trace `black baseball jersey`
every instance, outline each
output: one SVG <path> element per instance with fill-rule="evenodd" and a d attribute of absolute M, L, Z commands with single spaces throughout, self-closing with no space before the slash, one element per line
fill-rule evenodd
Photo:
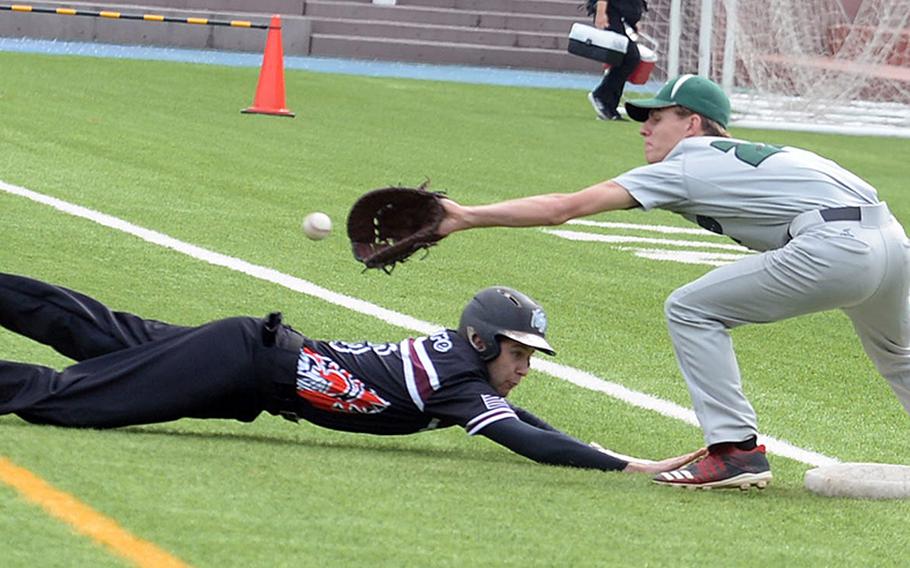
<path fill-rule="evenodd" d="M 442 330 L 434 334 L 391 343 L 381 343 L 305 340 L 298 358 L 296 373 L 297 415 L 308 421 L 331 429 L 378 434 L 407 434 L 430 429 L 460 425 L 471 435 L 500 420 L 518 419 L 515 410 L 490 385 L 485 363 L 467 341 L 452 330 Z"/>

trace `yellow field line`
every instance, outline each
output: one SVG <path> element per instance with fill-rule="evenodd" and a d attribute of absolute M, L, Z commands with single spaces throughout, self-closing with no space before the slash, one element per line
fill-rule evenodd
<path fill-rule="evenodd" d="M 78 532 L 107 547 L 120 556 L 140 567 L 188 568 L 187 564 L 154 545 L 132 535 L 115 522 L 80 502 L 70 495 L 56 489 L 29 471 L 16 465 L 0 455 L 0 480 L 18 491 L 22 496 L 38 505 L 51 515 L 65 522 Z"/>

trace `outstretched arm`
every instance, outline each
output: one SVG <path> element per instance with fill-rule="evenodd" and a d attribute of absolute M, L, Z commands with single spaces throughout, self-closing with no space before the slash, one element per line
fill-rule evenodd
<path fill-rule="evenodd" d="M 515 412 L 519 419 L 523 422 L 544 430 L 557 431 L 557 429 L 546 422 L 529 411 L 514 404 L 510 402 L 509 404 Z"/>
<path fill-rule="evenodd" d="M 437 233 L 443 237 L 454 232 L 472 228 L 502 226 L 500 227 L 526 227 L 562 224 L 571 219 L 608 211 L 633 208 L 640 205 L 627 190 L 612 180 L 608 180 L 573 193 L 536 195 L 492 204 L 475 206 L 464 206 L 447 199 L 442 202 L 447 214 Z"/>
<path fill-rule="evenodd" d="M 611 452 L 595 445 L 589 445 L 557 430 L 545 430 L 519 420 L 500 420 L 484 428 L 479 433 L 519 454 L 539 463 L 611 471 L 654 473 L 675 469 L 705 454 L 705 449 L 658 462 L 651 462 Z"/>
<path fill-rule="evenodd" d="M 612 471 L 621 471 L 628 465 L 627 461 L 602 452 L 557 430 L 547 430 L 536 427 L 519 420 L 509 419 L 497 421 L 482 429 L 479 433 L 521 455 L 539 463 Z"/>

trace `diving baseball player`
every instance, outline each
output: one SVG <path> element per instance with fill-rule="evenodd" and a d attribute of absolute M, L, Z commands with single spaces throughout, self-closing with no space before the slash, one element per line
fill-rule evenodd
<path fill-rule="evenodd" d="M 682 469 L 661 473 L 653 481 L 663 484 L 697 487 L 764 487 L 772 476 L 763 446 L 758 445 L 756 413 L 744 395 L 729 330 L 743 324 L 772 322 L 821 310 L 840 309 L 850 317 L 866 352 L 910 413 L 910 259 L 905 231 L 868 183 L 836 164 L 809 151 L 732 139 L 725 129 L 730 117 L 730 102 L 719 86 L 703 77 L 684 75 L 668 82 L 653 99 L 626 102 L 628 115 L 641 123 L 647 165 L 574 193 L 542 195 L 482 206 L 468 207 L 446 200 L 447 217 L 440 230 L 441 235 L 474 227 L 557 225 L 574 218 L 607 211 L 633 208 L 670 210 L 713 232 L 724 234 L 759 253 L 715 269 L 671 294 L 664 307 L 674 348 L 710 453 L 707 458 Z"/>
<path fill-rule="evenodd" d="M 704 454 L 702 450 L 659 462 L 649 462 L 615 454 L 566 435 L 529 412 L 507 402 L 505 397 L 526 376 L 534 351 L 555 354 L 545 336 L 548 321 L 542 307 L 522 293 L 502 286 L 481 290 L 463 310 L 458 330 L 444 329 L 432 335 L 388 343 L 315 341 L 282 324 L 277 312 L 264 319 L 238 316 L 195 327 L 177 326 L 111 310 L 94 299 L 74 291 L 21 276 L 0 274 L 0 326 L 49 346 L 78 362 L 60 372 L 43 366 L 0 361 L 0 415 L 13 413 L 32 423 L 79 427 L 108 428 L 192 418 L 223 418 L 251 422 L 263 411 L 295 421 L 303 420 L 331 429 L 382 435 L 408 434 L 459 425 L 470 435 L 482 435 L 536 462 L 573 467 L 653 473 L 674 469 Z"/>

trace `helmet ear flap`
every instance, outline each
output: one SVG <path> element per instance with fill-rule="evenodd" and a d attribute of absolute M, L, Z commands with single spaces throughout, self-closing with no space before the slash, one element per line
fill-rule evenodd
<path fill-rule="evenodd" d="M 481 355 L 484 360 L 492 359 L 497 355 L 495 347 L 498 345 L 494 337 L 493 341 L 494 345 L 489 345 L 481 333 L 476 330 L 473 326 L 466 326 L 465 331 L 466 338 L 474 349 Z"/>
<path fill-rule="evenodd" d="M 475 349 L 480 352 L 484 351 L 486 348 L 486 344 L 477 332 L 473 326 L 467 326 L 466 330 L 467 338 L 468 340 Z"/>

